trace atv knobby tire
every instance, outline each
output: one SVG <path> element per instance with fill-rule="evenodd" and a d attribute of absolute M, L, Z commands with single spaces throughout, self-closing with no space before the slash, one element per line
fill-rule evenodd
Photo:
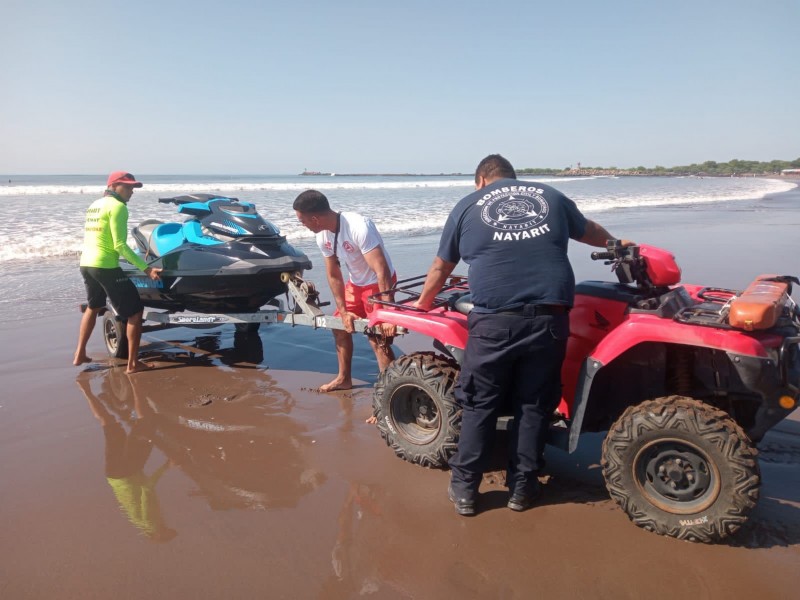
<path fill-rule="evenodd" d="M 635 524 L 649 531 L 682 539 L 707 543 L 719 541 L 738 530 L 747 519 L 759 497 L 760 475 L 756 449 L 741 428 L 725 412 L 693 399 L 680 396 L 670 396 L 644 402 L 628 408 L 609 430 L 602 447 L 602 466 L 607 488 L 611 496 Z"/>
<path fill-rule="evenodd" d="M 103 317 L 103 333 L 106 347 L 110 355 L 115 358 L 128 359 L 128 352 L 127 327 L 126 323 L 118 320 L 111 310 L 105 310 Z"/>
<path fill-rule="evenodd" d="M 379 377 L 374 389 L 373 402 L 374 412 L 381 435 L 398 456 L 409 462 L 432 468 L 446 468 L 450 457 L 456 450 L 461 421 L 461 412 L 455 402 L 454 389 L 459 369 L 455 361 L 431 352 L 421 352 L 400 357 L 391 363 Z"/>

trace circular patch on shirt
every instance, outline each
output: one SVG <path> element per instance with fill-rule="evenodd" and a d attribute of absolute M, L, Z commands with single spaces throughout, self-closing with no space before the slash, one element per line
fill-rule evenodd
<path fill-rule="evenodd" d="M 486 224 L 501 231 L 518 231 L 530 229 L 538 225 L 545 220 L 549 212 L 549 205 L 536 187 L 513 186 L 518 189 L 503 188 L 487 194 L 478 202 L 482 205 L 481 218 Z"/>

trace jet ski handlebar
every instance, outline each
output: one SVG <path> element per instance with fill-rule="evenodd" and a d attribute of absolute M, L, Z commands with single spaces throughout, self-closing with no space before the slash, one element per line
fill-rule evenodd
<path fill-rule="evenodd" d="M 207 202 L 214 199 L 229 200 L 236 202 L 238 202 L 237 198 L 230 197 L 217 194 L 198 193 L 198 194 L 187 195 L 165 198 L 158 198 L 159 203 L 180 205 L 199 202 Z"/>

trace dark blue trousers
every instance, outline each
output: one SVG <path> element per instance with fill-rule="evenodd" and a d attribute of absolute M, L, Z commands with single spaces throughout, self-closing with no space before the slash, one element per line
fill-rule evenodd
<path fill-rule="evenodd" d="M 522 314 L 484 314 L 471 312 L 468 318 L 469 337 L 455 395 L 462 409 L 462 423 L 457 452 L 450 459 L 452 487 L 458 496 L 476 493 L 492 451 L 499 409 L 510 399 L 514 418 L 509 444 L 508 485 L 512 492 L 516 489 L 524 490 L 541 468 L 546 435 L 552 413 L 558 405 L 561 395 L 560 373 L 569 334 L 569 314 L 535 315 L 533 306 L 526 306 Z"/>

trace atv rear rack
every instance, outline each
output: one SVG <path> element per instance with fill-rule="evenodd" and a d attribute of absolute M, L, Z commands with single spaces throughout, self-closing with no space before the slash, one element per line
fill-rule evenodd
<path fill-rule="evenodd" d="M 412 305 L 420 297 L 427 275 L 421 275 L 398 281 L 392 289 L 372 295 L 369 299 L 370 303 L 402 310 L 406 310 L 418 312 L 429 312 Z M 447 308 L 452 309 L 458 299 L 469 293 L 468 281 L 466 276 L 452 275 L 447 278 L 444 285 L 433 301 L 431 309 L 440 308 Z"/>

